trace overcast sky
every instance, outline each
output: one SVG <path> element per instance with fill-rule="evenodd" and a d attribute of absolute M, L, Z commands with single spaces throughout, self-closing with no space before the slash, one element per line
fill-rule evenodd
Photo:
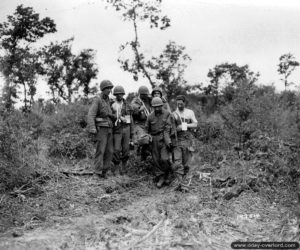
<path fill-rule="evenodd" d="M 291 0 L 256 1 L 236 0 L 163 0 L 162 12 L 171 18 L 171 27 L 164 31 L 149 30 L 144 24 L 139 26 L 141 44 L 147 55 L 157 55 L 170 40 L 186 47 L 186 52 L 193 58 L 186 71 L 186 78 L 190 84 L 208 81 L 206 76 L 209 69 L 220 63 L 227 62 L 241 65 L 248 64 L 253 71 L 259 71 L 261 75 L 259 83 L 266 84 L 274 83 L 278 89 L 284 89 L 277 71 L 277 67 L 280 55 L 290 52 L 300 61 L 300 2 Z M 104 79 L 109 79 L 115 84 L 122 84 L 128 92 L 136 91 L 138 86 L 148 82 L 142 79 L 137 83 L 132 80 L 132 76 L 121 69 L 117 61 L 119 45 L 133 38 L 132 24 L 123 22 L 119 13 L 111 9 L 106 9 L 103 1 L 97 0 L 0 0 L 0 22 L 5 21 L 8 14 L 12 14 L 18 4 L 33 7 L 36 12 L 40 13 L 41 18 L 48 16 L 52 18 L 57 25 L 57 32 L 46 37 L 39 45 L 55 41 L 60 41 L 74 36 L 74 52 L 87 48 L 91 48 L 97 51 L 96 61 L 99 67 L 98 82 Z M 291 79 L 300 84 L 300 68 L 293 73 Z M 42 96 L 46 89 L 46 84 L 39 83 L 38 96 Z"/>

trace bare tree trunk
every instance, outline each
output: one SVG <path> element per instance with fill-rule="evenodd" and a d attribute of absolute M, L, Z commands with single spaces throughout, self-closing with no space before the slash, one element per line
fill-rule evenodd
<path fill-rule="evenodd" d="M 139 44 L 138 39 L 137 25 L 136 20 L 136 15 L 135 8 L 133 9 L 134 15 L 133 21 L 135 36 L 135 41 L 131 44 L 135 54 L 137 63 L 139 68 L 141 69 L 144 75 L 149 81 L 152 87 L 155 87 L 155 85 L 145 67 L 145 66 L 141 60 L 140 55 L 138 48 Z"/>
<path fill-rule="evenodd" d="M 27 93 L 26 86 L 25 82 L 20 83 L 23 85 L 24 93 L 24 110 L 26 113 L 28 109 L 27 102 Z"/>
<path fill-rule="evenodd" d="M 34 95 L 30 95 L 30 103 L 29 101 L 30 106 L 31 108 L 34 102 Z"/>
<path fill-rule="evenodd" d="M 72 100 L 72 91 L 71 87 L 72 86 L 68 87 L 68 91 L 67 102 L 70 104 Z"/>

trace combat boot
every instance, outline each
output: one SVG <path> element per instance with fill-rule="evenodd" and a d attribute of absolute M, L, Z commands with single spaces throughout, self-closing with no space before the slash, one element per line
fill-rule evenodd
<path fill-rule="evenodd" d="M 165 181 L 164 182 L 166 186 L 169 186 L 172 182 L 171 174 L 170 173 L 166 173 L 168 174 L 165 174 Z"/>
<path fill-rule="evenodd" d="M 163 185 L 165 181 L 165 179 L 164 175 L 161 175 L 159 178 L 159 179 L 156 185 L 158 187 L 156 188 L 161 188 Z"/>
<path fill-rule="evenodd" d="M 122 162 L 122 164 L 120 168 L 120 175 L 123 175 L 127 173 L 128 163 L 129 162 Z"/>
<path fill-rule="evenodd" d="M 181 186 L 183 181 L 183 175 L 181 174 L 177 174 L 176 172 L 174 180 L 171 182 L 170 187 L 173 188 L 171 189 L 175 191 L 179 191 L 181 190 Z"/>
<path fill-rule="evenodd" d="M 119 164 L 113 164 L 112 162 L 111 168 L 111 172 L 113 176 L 117 176 L 118 174 L 119 168 Z"/>

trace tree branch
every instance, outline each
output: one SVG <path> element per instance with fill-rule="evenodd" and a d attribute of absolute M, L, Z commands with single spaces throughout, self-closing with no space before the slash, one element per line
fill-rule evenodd
<path fill-rule="evenodd" d="M 144 65 L 141 61 L 140 54 L 137 47 L 138 47 L 138 34 L 137 30 L 136 15 L 136 7 L 134 7 L 133 10 L 133 23 L 134 27 L 135 37 L 134 43 L 132 43 L 132 47 L 135 53 L 137 62 L 137 67 L 141 69 L 144 75 L 149 81 L 152 87 L 156 86 L 155 85 L 146 69 Z"/>
<path fill-rule="evenodd" d="M 157 231 L 160 226 L 164 223 L 167 218 L 167 213 L 165 210 L 164 213 L 163 217 L 159 222 L 158 224 L 154 226 L 150 232 L 149 232 L 141 239 L 132 244 L 127 250 L 132 249 L 136 246 L 142 242 L 146 240 Z"/>

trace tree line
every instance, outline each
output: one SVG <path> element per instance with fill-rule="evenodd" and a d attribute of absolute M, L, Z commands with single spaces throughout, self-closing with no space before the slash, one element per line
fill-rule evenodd
<path fill-rule="evenodd" d="M 39 48 L 35 46 L 37 42 L 46 35 L 57 32 L 55 21 L 48 17 L 42 18 L 33 8 L 18 5 L 13 15 L 7 15 L 7 20 L 0 24 L 0 71 L 4 78 L 5 85 L 2 91 L 1 101 L 7 110 L 12 109 L 17 101 L 23 101 L 23 111 L 29 111 L 35 100 L 37 86 L 39 78 L 47 82 L 52 102 L 56 104 L 62 102 L 70 103 L 79 98 L 86 98 L 97 93 L 97 87 L 91 87 L 92 80 L 97 78 L 99 69 L 95 61 L 96 52 L 90 48 L 85 49 L 76 54 L 72 50 L 73 38 L 58 42 L 54 42 Z M 186 52 L 186 48 L 170 40 L 160 54 L 147 57 L 143 51 L 143 47 L 140 41 L 139 32 L 141 23 L 148 23 L 150 29 L 167 30 L 171 25 L 170 18 L 162 14 L 161 5 L 161 0 L 144 1 L 140 0 L 106 0 L 106 4 L 120 13 L 124 21 L 131 23 L 134 34 L 132 40 L 120 45 L 119 58 L 117 59 L 122 69 L 132 75 L 134 81 L 139 81 L 140 77 L 147 79 L 152 87 L 160 86 L 170 99 L 180 94 L 199 93 L 212 96 L 218 100 L 219 95 L 230 97 L 240 83 L 246 81 L 251 85 L 259 80 L 259 72 L 252 72 L 248 65 L 239 66 L 235 63 L 224 63 L 217 65 L 208 71 L 209 84 L 204 87 L 203 83 L 188 84 L 184 76 L 185 70 L 192 59 Z M 279 57 L 278 72 L 282 77 L 281 79 L 286 89 L 294 83 L 289 80 L 292 73 L 300 64 L 290 52 Z M 129 52 L 133 53 L 131 57 L 125 56 Z"/>

